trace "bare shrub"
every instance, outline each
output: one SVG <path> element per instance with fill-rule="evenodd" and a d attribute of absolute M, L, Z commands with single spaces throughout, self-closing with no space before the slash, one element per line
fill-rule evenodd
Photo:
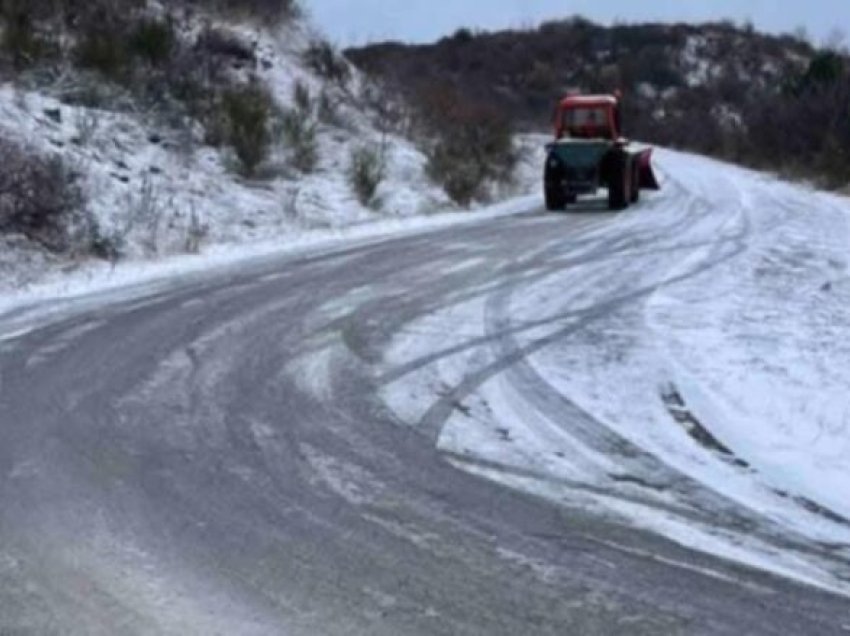
<path fill-rule="evenodd" d="M 119 230 L 114 230 L 110 232 L 105 232 L 99 224 L 93 223 L 88 248 L 88 252 L 98 259 L 110 261 L 113 265 L 124 257 L 126 248 L 126 233 Z"/>
<path fill-rule="evenodd" d="M 491 180 L 504 180 L 510 177 L 517 160 L 513 142 L 513 131 L 510 121 L 503 115 L 487 105 L 473 102 L 464 98 L 450 88 L 439 85 L 430 85 L 420 93 L 421 117 L 427 132 L 434 137 L 427 150 L 428 161 L 427 168 L 430 177 L 442 186 L 448 195 L 457 203 L 465 206 L 483 195 L 484 185 Z"/>
<path fill-rule="evenodd" d="M 308 116 L 312 113 L 314 106 L 313 98 L 309 88 L 303 81 L 297 81 L 294 86 L 293 91 L 293 103 L 296 110 Z"/>
<path fill-rule="evenodd" d="M 290 162 L 293 167 L 302 172 L 309 173 L 314 171 L 318 162 L 318 153 L 317 132 L 314 113 L 314 102 L 309 90 L 303 83 L 297 82 L 293 91 L 293 98 L 294 106 L 283 111 L 280 122 L 280 131 L 290 154 Z"/>
<path fill-rule="evenodd" d="M 228 144 L 230 137 L 230 125 L 228 115 L 223 105 L 223 96 L 210 92 L 207 103 L 198 103 L 192 110 L 193 114 L 197 117 L 203 128 L 203 142 L 211 146 L 218 148 Z"/>
<path fill-rule="evenodd" d="M 328 90 L 323 90 L 319 93 L 317 108 L 317 116 L 320 122 L 326 125 L 339 128 L 344 127 L 346 123 L 339 109 L 340 100 L 335 99 Z"/>
<path fill-rule="evenodd" d="M 89 8 L 81 20 L 72 56 L 78 66 L 96 71 L 111 80 L 118 81 L 125 79 L 130 56 L 127 44 L 127 35 L 126 23 L 121 20 L 116 12 L 105 7 Z"/>
<path fill-rule="evenodd" d="M 373 125 L 382 133 L 394 132 L 403 136 L 413 136 L 414 126 L 417 114 L 411 104 L 415 104 L 415 100 L 408 100 L 406 96 L 385 82 L 381 81 L 374 77 L 366 77 L 366 81 L 363 83 L 358 100 L 363 111 L 372 115 Z"/>
<path fill-rule="evenodd" d="M 193 204 L 190 213 L 188 225 L 186 229 L 185 247 L 185 251 L 191 254 L 195 254 L 199 253 L 203 242 L 209 234 L 209 224 L 203 222 L 194 205 Z"/>
<path fill-rule="evenodd" d="M 295 109 L 284 112 L 282 119 L 282 128 L 285 141 L 290 152 L 290 164 L 301 172 L 310 173 L 314 171 L 318 162 L 318 149 L 315 125 L 301 113 Z"/>
<path fill-rule="evenodd" d="M 195 47 L 214 56 L 221 56 L 252 64 L 256 62 L 256 53 L 252 45 L 244 41 L 240 35 L 232 31 L 220 28 L 207 28 L 199 36 Z"/>
<path fill-rule="evenodd" d="M 485 180 L 484 175 L 477 165 L 468 160 L 466 149 L 450 140 L 442 140 L 429 152 L 427 169 L 429 176 L 435 181 L 440 184 L 451 199 L 460 205 L 467 206 L 475 199 L 481 196 Z"/>
<path fill-rule="evenodd" d="M 107 228 L 96 222 L 92 222 L 88 242 L 87 252 L 98 258 L 109 261 L 114 264 L 123 258 L 126 254 L 131 234 L 137 237 L 140 245 L 147 256 L 154 256 L 159 252 L 160 236 L 165 207 L 161 191 L 156 185 L 151 175 L 145 175 L 136 188 L 126 193 L 121 215 Z"/>
<path fill-rule="evenodd" d="M 4 167 L 0 174 L 0 234 L 20 234 L 54 252 L 64 252 L 73 248 L 75 235 L 87 221 L 84 209 L 85 199 L 76 174 L 58 157 L 42 155 L 24 146 L 9 140 L 0 138 L 0 161 Z"/>
<path fill-rule="evenodd" d="M 266 88 L 256 83 L 252 83 L 244 87 L 231 89 L 224 94 L 222 103 L 223 113 L 226 119 L 226 128 L 227 140 L 239 160 L 244 173 L 248 176 L 253 176 L 257 168 L 268 156 L 271 143 L 270 120 L 275 108 L 273 99 Z"/>
<path fill-rule="evenodd" d="M 160 191 L 156 186 L 152 177 L 147 174 L 143 177 L 137 193 L 130 195 L 128 202 L 129 215 L 127 224 L 126 235 L 134 228 L 141 228 L 141 243 L 143 248 L 148 255 L 156 255 L 159 250 L 159 239 L 164 211 L 164 207 Z"/>
<path fill-rule="evenodd" d="M 58 53 L 58 45 L 50 34 L 39 30 L 33 13 L 22 0 L 11 1 L 5 0 L 2 11 L 3 23 L 2 46 L 3 52 L 10 57 L 14 68 L 19 71 L 31 66 L 47 57 L 54 56 Z"/>
<path fill-rule="evenodd" d="M 141 18 L 132 28 L 127 46 L 133 56 L 155 66 L 161 66 L 169 61 L 177 46 L 177 37 L 174 25 L 170 19 L 163 20 L 146 18 Z"/>
<path fill-rule="evenodd" d="M 169 15 L 162 19 L 150 17 L 143 13 L 128 9 L 129 15 L 122 11 L 120 6 L 107 4 L 98 5 L 87 7 L 78 18 L 73 48 L 73 58 L 78 66 L 98 72 L 109 80 L 133 87 L 143 84 L 150 79 L 149 67 L 160 69 L 167 68 L 183 44 L 179 40 L 173 20 Z"/>
<path fill-rule="evenodd" d="M 363 145 L 353 149 L 350 154 L 347 175 L 348 183 L 357 196 L 360 203 L 365 206 L 373 206 L 377 190 L 386 175 L 386 154 L 384 145 Z"/>
<path fill-rule="evenodd" d="M 310 43 L 304 53 L 304 60 L 308 67 L 321 77 L 330 81 L 343 85 L 350 79 L 351 71 L 348 63 L 328 40 L 317 39 Z"/>

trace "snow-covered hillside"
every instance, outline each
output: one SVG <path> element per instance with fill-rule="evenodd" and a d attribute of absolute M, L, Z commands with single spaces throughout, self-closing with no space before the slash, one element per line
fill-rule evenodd
<path fill-rule="evenodd" d="M 257 59 L 255 73 L 281 107 L 290 108 L 298 90 L 306 89 L 317 111 L 320 98 L 333 106 L 332 123 L 313 113 L 317 132 L 317 167 L 306 174 L 290 167 L 285 143 L 273 144 L 271 156 L 255 179 L 240 177 L 232 151 L 203 144 L 203 133 L 196 126 L 174 127 L 153 112 L 93 108 L 65 103 L 59 97 L 76 78 L 63 77 L 35 91 L 11 82 L 0 87 L 0 135 L 45 155 L 58 156 L 79 176 L 87 205 L 102 235 L 120 246 L 120 262 L 106 263 L 85 254 L 53 254 L 21 236 L 0 233 L 0 292 L 9 293 L 37 283 L 65 280 L 71 271 L 79 279 L 108 277 L 144 262 L 214 249 L 279 242 L 282 246 L 306 235 L 331 234 L 345 227 L 457 209 L 439 186 L 427 179 L 424 154 L 409 140 L 388 130 L 365 96 L 376 89 L 352 67 L 344 86 L 322 77 L 305 60 L 305 51 L 322 37 L 305 19 L 299 18 L 271 29 L 245 24 L 203 22 L 204 28 L 221 28 L 251 46 Z M 353 149 L 366 146 L 380 149 L 386 170 L 373 202 L 363 206 L 347 178 Z M 495 198 L 515 193 L 537 181 L 526 177 L 529 170 L 536 176 L 540 149 L 529 147 L 521 153 L 529 161 L 514 184 L 492 193 Z M 199 23 L 181 25 L 186 36 L 201 28 Z"/>

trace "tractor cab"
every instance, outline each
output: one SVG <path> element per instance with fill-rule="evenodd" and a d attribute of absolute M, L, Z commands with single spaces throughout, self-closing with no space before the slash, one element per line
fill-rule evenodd
<path fill-rule="evenodd" d="M 619 101 L 615 96 L 607 95 L 576 95 L 565 98 L 559 105 L 556 117 L 555 134 L 557 139 L 571 138 L 576 139 L 603 139 L 615 141 L 620 137 L 620 114 Z"/>

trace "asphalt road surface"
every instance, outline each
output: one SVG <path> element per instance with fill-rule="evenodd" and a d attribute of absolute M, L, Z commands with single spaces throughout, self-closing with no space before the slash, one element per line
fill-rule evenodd
<path fill-rule="evenodd" d="M 547 215 L 532 213 L 258 264 L 213 280 L 179 283 L 142 298 L 77 312 L 0 345 L 0 634 L 191 634 L 388 635 L 425 634 L 509 636 L 556 634 L 849 634 L 848 599 L 681 548 L 667 540 L 498 486 L 456 468 L 435 448 L 433 426 L 423 431 L 400 423 L 378 398 L 380 380 L 390 372 L 381 354 L 394 335 L 420 317 L 449 305 L 523 284 L 523 277 L 555 253 L 569 254 L 580 236 L 585 254 L 595 234 L 586 230 L 612 221 L 608 214 Z M 474 257 L 474 267 L 456 267 Z"/>

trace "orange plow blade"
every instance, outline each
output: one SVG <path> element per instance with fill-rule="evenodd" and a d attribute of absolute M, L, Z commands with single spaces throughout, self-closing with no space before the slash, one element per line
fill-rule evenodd
<path fill-rule="evenodd" d="M 653 149 L 649 148 L 641 153 L 639 159 L 639 180 L 641 189 L 652 190 L 660 190 L 660 185 L 654 172 L 651 161 Z"/>

